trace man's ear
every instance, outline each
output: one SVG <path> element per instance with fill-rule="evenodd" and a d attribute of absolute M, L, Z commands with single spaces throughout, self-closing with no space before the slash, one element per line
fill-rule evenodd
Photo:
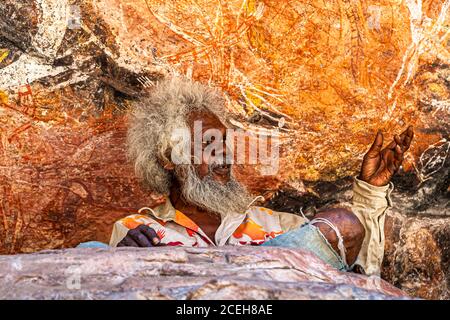
<path fill-rule="evenodd" d="M 171 171 L 173 171 L 175 169 L 175 165 L 173 163 L 169 162 L 163 166 L 164 168 L 165 169 Z"/>
<path fill-rule="evenodd" d="M 175 164 L 168 160 L 170 159 L 166 157 L 163 160 L 159 155 L 157 158 L 158 163 L 166 170 L 171 171 L 173 171 L 175 168 Z"/>

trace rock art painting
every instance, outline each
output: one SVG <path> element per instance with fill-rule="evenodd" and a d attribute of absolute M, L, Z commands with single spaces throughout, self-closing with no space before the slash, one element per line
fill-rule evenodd
<path fill-rule="evenodd" d="M 2 0 L 0 7 L 0 254 L 9 254 L 70 247 L 87 240 L 107 241 L 114 221 L 141 207 L 154 204 L 158 196 L 140 186 L 125 155 L 126 117 L 132 101 L 150 90 L 157 81 L 172 74 L 181 74 L 222 89 L 228 108 L 241 115 L 247 125 L 258 124 L 276 128 L 283 134 L 282 165 L 277 178 L 269 181 L 256 177 L 249 187 L 258 191 L 279 190 L 270 203 L 279 207 L 292 203 L 288 210 L 314 215 L 315 209 L 337 202 L 348 191 L 351 177 L 358 171 L 361 159 L 376 131 L 381 128 L 388 139 L 410 124 L 415 126 L 416 136 L 405 164 L 395 182 L 395 211 L 405 219 L 431 219 L 429 225 L 442 227 L 432 229 L 433 247 L 443 271 L 438 290 L 427 292 L 412 288 L 408 293 L 429 297 L 445 297 L 450 283 L 448 264 L 448 232 L 450 189 L 449 167 L 450 137 L 450 0 L 232 0 L 228 1 L 184 0 Z M 395 269 L 396 264 L 389 259 L 385 276 L 401 288 L 408 276 Z M 392 248 L 402 262 L 414 265 L 413 249 Z M 392 236 L 398 245 L 418 242 Z M 404 232 L 405 237 L 413 236 L 414 232 Z M 428 220 L 419 220 L 422 227 Z"/>

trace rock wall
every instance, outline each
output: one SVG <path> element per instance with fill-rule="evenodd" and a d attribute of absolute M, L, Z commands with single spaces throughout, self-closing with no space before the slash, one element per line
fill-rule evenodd
<path fill-rule="evenodd" d="M 408 196 L 396 190 L 393 194 L 393 207 L 387 210 L 385 226 L 385 250 L 382 268 L 381 277 L 413 296 L 428 299 L 450 299 L 450 220 L 446 214 L 439 197 L 429 199 L 432 205 L 423 205 L 424 211 L 414 210 L 408 202 Z M 267 203 L 267 207 L 294 213 L 302 211 L 306 216 L 312 218 L 317 211 L 326 208 L 340 206 L 349 207 L 352 195 L 350 178 L 331 183 L 315 183 L 304 188 L 314 188 L 319 193 L 314 195 L 303 194 L 292 190 L 279 192 Z M 403 185 L 397 180 L 399 186 Z"/>
<path fill-rule="evenodd" d="M 73 249 L 44 252 L 24 255 L 0 256 L 0 299 L 184 299 L 191 300 L 214 299 L 240 300 L 245 299 L 281 299 L 409 299 L 406 294 L 381 279 L 336 271 L 307 251 L 270 248 L 261 248 L 257 251 L 246 247 L 196 248 L 174 248 L 163 247 L 148 249 L 127 248 L 113 249 Z"/>
<path fill-rule="evenodd" d="M 424 218 L 405 217 L 397 212 L 388 216 L 385 229 L 386 240 L 385 253 L 382 269 L 382 278 L 400 288 L 410 295 L 427 299 L 450 299 L 450 225 L 448 219 Z"/>
<path fill-rule="evenodd" d="M 415 124 L 416 137 L 402 172 L 396 182 L 396 224 L 386 232 L 394 240 L 388 245 L 385 277 L 411 294 L 427 298 L 448 297 L 448 224 L 450 188 L 449 167 L 449 14 L 450 0 L 378 0 L 368 1 L 264 0 L 213 2 L 209 1 L 115 0 L 3 0 L 0 7 L 0 254 L 7 254 L 70 247 L 87 240 L 108 241 L 113 221 L 139 208 L 154 204 L 158 197 L 139 185 L 125 156 L 126 113 L 133 99 L 150 91 L 155 82 L 171 73 L 181 73 L 222 88 L 228 99 L 230 108 L 251 123 L 276 126 L 284 121 L 285 142 L 279 179 L 265 179 L 252 174 L 252 180 L 242 179 L 253 191 L 264 192 L 281 189 L 292 198 L 291 205 L 277 204 L 289 211 L 299 212 L 300 208 L 312 215 L 319 208 L 342 200 L 339 195 L 348 193 L 349 178 L 357 172 L 361 158 L 378 128 L 384 129 L 387 139 L 407 124 Z M 422 251 L 434 253 L 429 261 Z M 422 245 L 419 234 L 428 239 Z M 416 216 L 430 218 L 415 221 Z"/>

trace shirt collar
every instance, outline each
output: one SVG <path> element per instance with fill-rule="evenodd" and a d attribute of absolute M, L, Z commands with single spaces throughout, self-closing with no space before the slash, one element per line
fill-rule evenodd
<path fill-rule="evenodd" d="M 165 196 L 165 202 L 162 204 L 154 208 L 152 214 L 157 218 L 165 222 L 170 221 L 174 221 L 176 217 L 176 210 L 173 206 L 168 196 Z"/>
<path fill-rule="evenodd" d="M 154 208 L 149 212 L 156 218 L 161 220 L 165 222 L 171 221 L 200 233 L 206 237 L 207 237 L 201 229 L 194 222 L 181 212 L 175 209 L 170 200 L 166 195 L 164 203 Z M 228 239 L 244 220 L 246 218 L 248 211 L 252 209 L 257 207 L 252 206 L 243 213 L 241 214 L 232 214 L 228 215 L 223 219 L 221 220 L 221 224 L 216 232 L 215 239 L 216 244 L 220 246 L 225 244 Z"/>

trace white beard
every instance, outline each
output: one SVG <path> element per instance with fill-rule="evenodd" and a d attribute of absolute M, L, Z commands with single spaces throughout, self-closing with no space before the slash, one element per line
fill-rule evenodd
<path fill-rule="evenodd" d="M 225 184 L 221 184 L 213 179 L 210 172 L 203 180 L 199 178 L 195 169 L 192 165 L 179 165 L 176 170 L 176 174 L 180 181 L 182 194 L 185 200 L 190 203 L 198 206 L 212 213 L 219 214 L 222 220 L 227 216 L 231 215 L 242 214 L 246 211 L 253 199 L 241 184 L 231 175 L 230 180 Z"/>

